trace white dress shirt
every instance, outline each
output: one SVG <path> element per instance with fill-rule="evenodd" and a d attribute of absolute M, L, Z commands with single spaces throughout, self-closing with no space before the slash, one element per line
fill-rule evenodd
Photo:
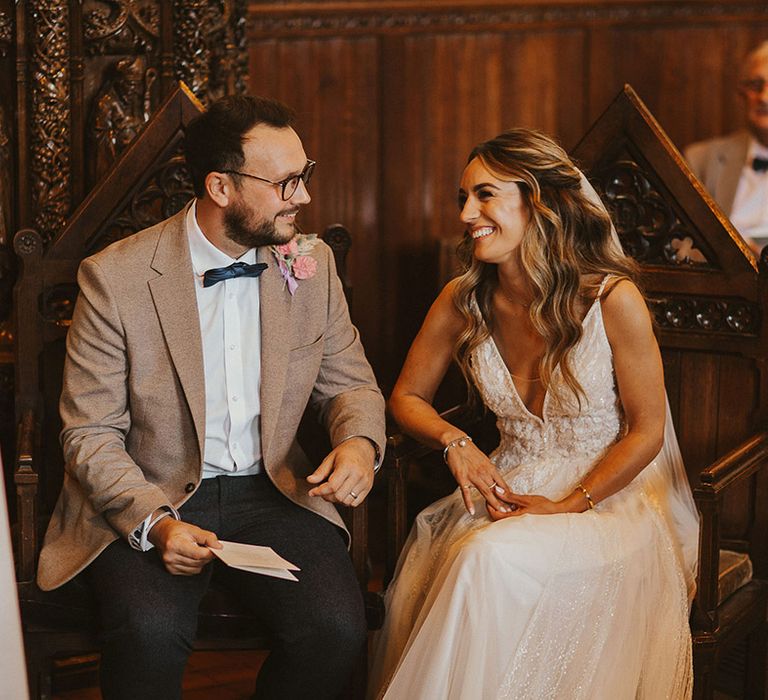
<path fill-rule="evenodd" d="M 253 265 L 256 261 L 256 252 L 253 248 L 236 260 L 221 251 L 204 236 L 196 221 L 196 207 L 194 202 L 188 212 L 186 221 L 195 285 L 203 346 L 206 406 L 205 439 L 203 462 L 203 478 L 225 475 L 251 475 L 261 472 L 260 417 L 260 384 L 261 350 L 259 282 L 257 278 L 243 277 L 227 279 L 207 288 L 203 287 L 203 275 L 208 269 L 228 266 L 238 261 Z"/>
<path fill-rule="evenodd" d="M 768 242 L 768 171 L 757 172 L 752 167 L 752 163 L 755 157 L 768 159 L 768 149 L 752 139 L 749 149 L 747 159 L 742 171 L 735 196 L 731 216 L 731 222 L 744 238 L 752 238 L 761 249 Z"/>
<path fill-rule="evenodd" d="M 236 260 L 221 251 L 206 238 L 196 221 L 196 200 L 187 211 L 186 225 L 193 270 L 203 348 L 206 406 L 203 466 L 203 479 L 222 475 L 237 476 L 261 473 L 260 412 L 261 345 L 259 284 L 257 278 L 241 277 L 223 280 L 207 288 L 202 285 L 205 270 L 228 266 L 238 261 L 250 264 L 256 263 L 256 252 L 253 248 Z M 153 548 L 147 537 L 152 527 L 161 519 L 168 516 L 180 519 L 177 510 L 170 508 L 154 517 L 151 513 L 128 538 L 132 548 L 147 551 Z"/>

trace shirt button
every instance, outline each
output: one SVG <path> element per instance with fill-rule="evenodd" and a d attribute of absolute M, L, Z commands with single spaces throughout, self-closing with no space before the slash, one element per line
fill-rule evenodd
<path fill-rule="evenodd" d="M 235 394 L 232 398 L 233 401 L 236 402 L 237 402 L 239 397 L 236 395 Z"/>
<path fill-rule="evenodd" d="M 236 344 L 230 344 L 229 348 L 230 350 L 234 350 L 236 346 L 234 345 Z"/>
<path fill-rule="evenodd" d="M 191 482 L 190 482 L 186 484 L 185 488 L 185 492 L 188 493 L 192 493 L 195 489 L 195 484 Z"/>

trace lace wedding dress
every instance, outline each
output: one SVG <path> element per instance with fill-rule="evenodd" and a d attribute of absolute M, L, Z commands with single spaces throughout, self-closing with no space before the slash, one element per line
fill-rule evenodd
<path fill-rule="evenodd" d="M 400 559 L 394 580 L 387 593 L 387 618 L 378 639 L 369 688 L 370 697 L 409 700 L 551 699 L 564 700 L 680 699 L 692 696 L 692 661 L 688 617 L 695 576 L 698 522 L 668 411 L 665 444 L 658 456 L 626 487 L 583 514 L 527 515 L 492 523 L 478 494 L 473 517 L 466 512 L 459 490 L 426 508 L 417 518 Z M 559 499 L 568 495 L 623 432 L 622 414 L 615 387 L 611 351 L 604 328 L 600 302 L 596 300 L 583 321 L 583 335 L 572 354 L 572 367 L 585 393 L 581 408 L 569 391 L 560 404 L 548 393 L 541 418 L 528 412 L 491 337 L 485 340 L 472 355 L 473 376 L 486 405 L 496 414 L 502 441 L 491 457 L 513 491 Z"/>

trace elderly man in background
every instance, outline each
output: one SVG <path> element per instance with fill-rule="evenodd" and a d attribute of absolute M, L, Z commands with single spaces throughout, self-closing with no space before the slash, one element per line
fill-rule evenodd
<path fill-rule="evenodd" d="M 684 154 L 692 169 L 736 228 L 757 254 L 768 242 L 768 40 L 747 55 L 742 68 L 739 84 L 739 91 L 744 103 L 747 128 L 728 135 L 692 144 L 685 149 Z"/>

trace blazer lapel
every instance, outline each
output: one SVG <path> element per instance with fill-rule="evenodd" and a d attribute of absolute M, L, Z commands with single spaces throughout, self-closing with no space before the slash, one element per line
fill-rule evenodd
<path fill-rule="evenodd" d="M 730 217 L 732 210 L 736 192 L 743 168 L 746 161 L 750 138 L 748 132 L 739 132 L 736 137 L 727 141 L 719 155 L 721 166 L 720 175 L 716 186 L 715 199 L 720 202 L 725 213 Z"/>
<path fill-rule="evenodd" d="M 275 430 L 282 402 L 286 379 L 287 360 L 290 348 L 289 343 L 290 314 L 292 298 L 280 273 L 277 262 L 267 247 L 260 247 L 257 252 L 257 261 L 266 263 L 268 267 L 259 278 L 261 335 L 261 438 L 263 458 L 267 465 L 271 438 Z"/>
<path fill-rule="evenodd" d="M 150 290 L 171 357 L 189 407 L 197 435 L 201 459 L 204 452 L 205 422 L 205 383 L 201 332 L 194 280 L 185 223 L 188 205 L 178 214 L 170 219 L 161 233 L 151 267 L 161 275 L 149 281 Z"/>

